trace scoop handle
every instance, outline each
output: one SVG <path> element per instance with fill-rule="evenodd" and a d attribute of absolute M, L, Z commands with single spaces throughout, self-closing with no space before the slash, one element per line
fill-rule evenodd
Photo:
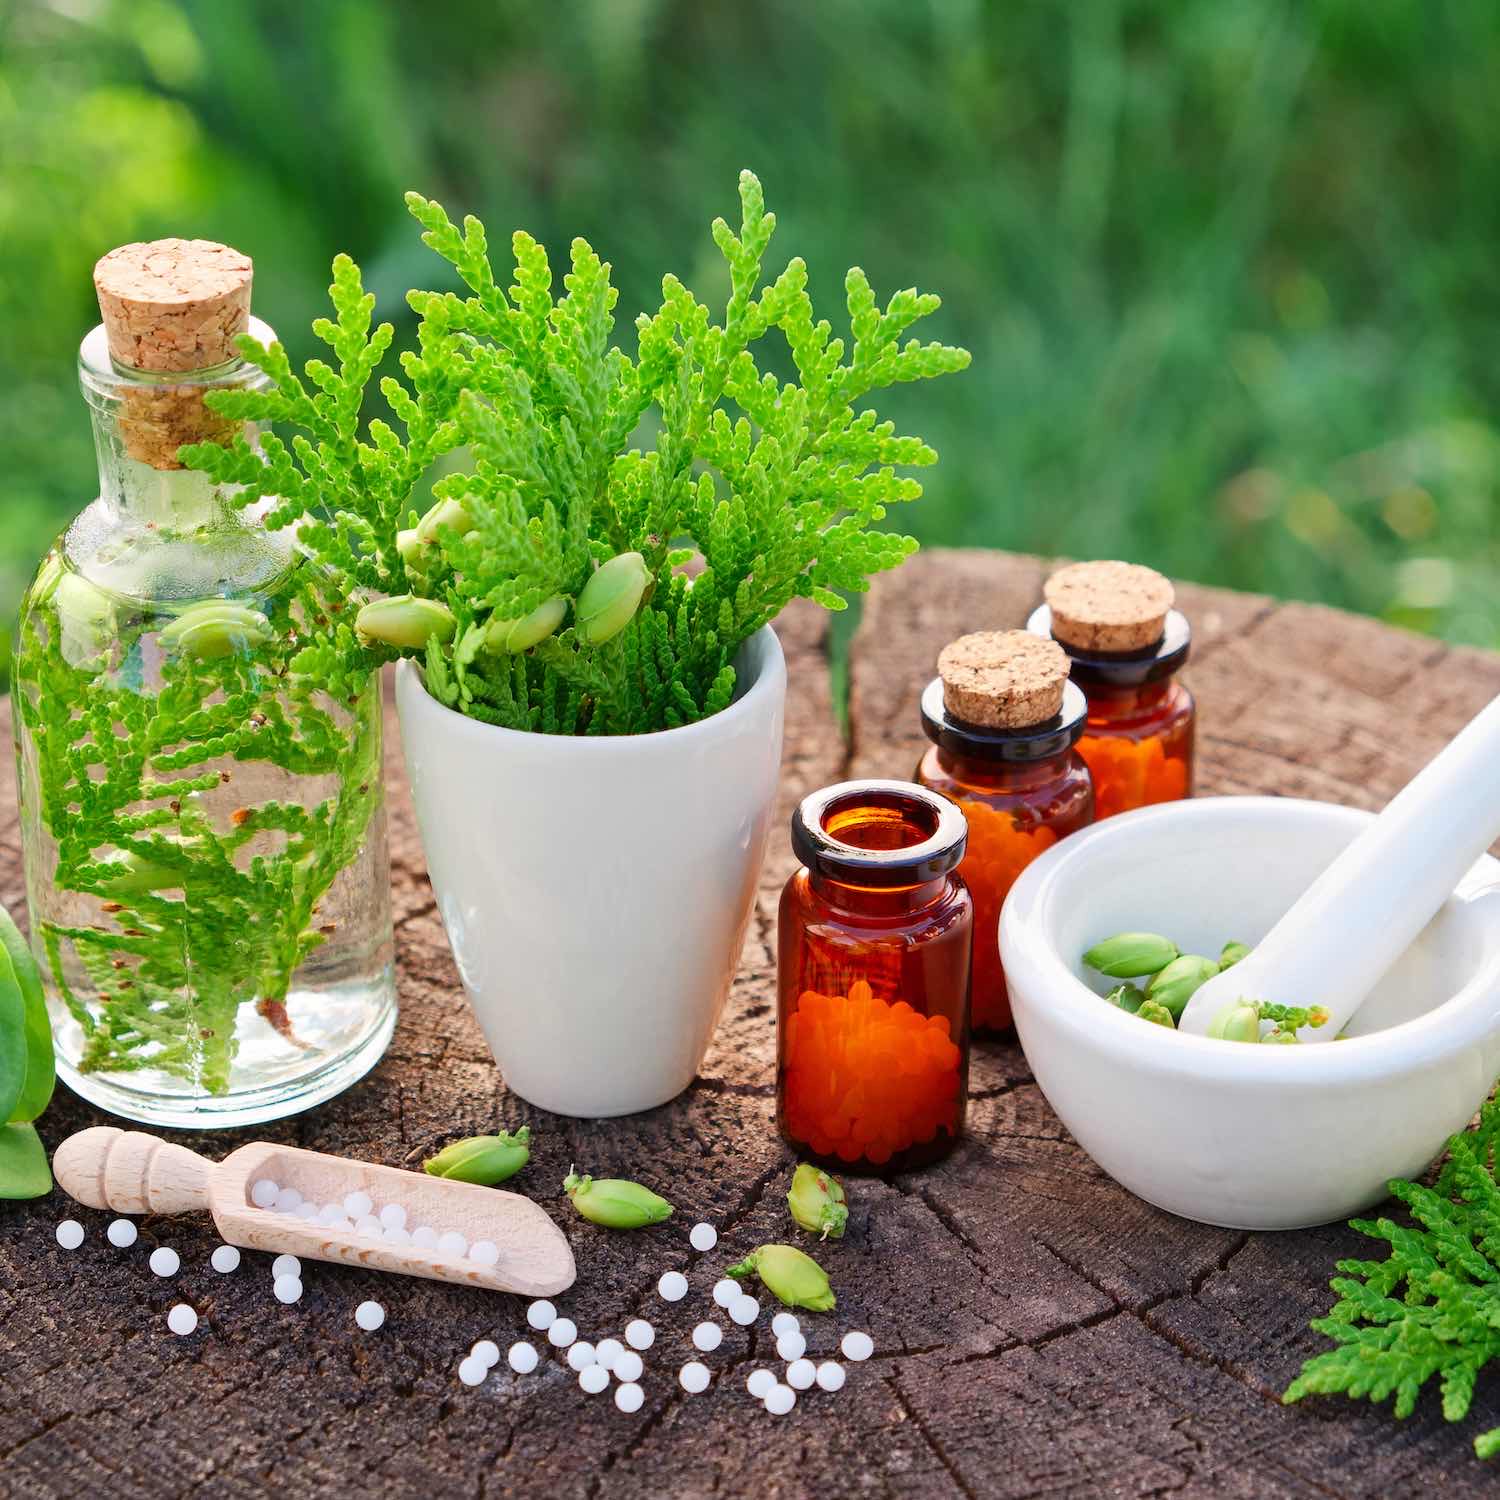
<path fill-rule="evenodd" d="M 86 1129 L 65 1139 L 54 1153 L 52 1165 L 55 1179 L 71 1197 L 87 1207 L 131 1214 L 155 1213 L 174 1214 L 209 1208 L 208 1187 L 217 1164 L 186 1148 L 146 1133 L 103 1126 Z"/>
<path fill-rule="evenodd" d="M 1182 1029 L 1203 1033 L 1226 1005 L 1241 995 L 1289 1005 L 1322 1005 L 1330 1014 L 1326 1025 L 1300 1033 L 1305 1041 L 1333 1041 L 1373 988 L 1447 900 L 1466 872 L 1500 834 L 1500 697 L 1479 713 L 1384 809 L 1321 874 L 1244 961 L 1199 988 L 1183 1013 Z"/>

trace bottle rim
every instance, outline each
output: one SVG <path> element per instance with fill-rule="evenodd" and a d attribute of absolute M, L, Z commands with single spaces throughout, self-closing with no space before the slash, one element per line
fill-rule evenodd
<path fill-rule="evenodd" d="M 1086 730 L 1088 705 L 1082 689 L 1071 680 L 1064 684 L 1061 712 L 1038 724 L 1017 728 L 1002 728 L 974 725 L 955 716 L 946 708 L 941 677 L 934 677 L 921 694 L 920 709 L 922 726 L 929 739 L 940 748 L 974 760 L 1010 763 L 1035 763 L 1058 757 L 1072 748 Z"/>
<path fill-rule="evenodd" d="M 857 779 L 835 784 L 804 797 L 791 819 L 791 843 L 800 862 L 812 871 L 847 885 L 887 888 L 915 885 L 942 878 L 961 864 L 967 841 L 967 824 L 960 808 L 946 798 L 912 782 L 881 779 Z M 899 816 L 902 821 L 925 836 L 892 848 L 870 848 L 841 839 L 829 824 L 862 809 L 882 810 Z"/>
<path fill-rule="evenodd" d="M 1137 652 L 1109 653 L 1084 651 L 1057 638 L 1053 633 L 1051 608 L 1044 603 L 1036 608 L 1028 618 L 1026 628 L 1033 634 L 1054 640 L 1070 656 L 1072 679 L 1085 687 L 1094 686 L 1116 688 L 1138 687 L 1170 677 L 1187 661 L 1191 646 L 1191 628 L 1185 616 L 1175 608 L 1168 612 L 1161 638 L 1153 645 Z"/>
<path fill-rule="evenodd" d="M 178 371 L 144 371 L 120 364 L 110 356 L 105 327 L 100 322 L 80 342 L 78 357 L 79 384 L 90 407 L 103 412 L 113 412 L 123 391 L 145 389 L 155 390 L 188 387 L 195 389 L 261 389 L 269 385 L 269 378 L 262 369 L 239 357 L 203 369 Z M 274 330 L 260 318 L 249 317 L 246 333 L 265 347 L 277 341 Z"/>

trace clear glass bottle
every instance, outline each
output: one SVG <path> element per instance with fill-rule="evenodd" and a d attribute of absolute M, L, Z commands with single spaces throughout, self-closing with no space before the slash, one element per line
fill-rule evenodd
<path fill-rule="evenodd" d="M 208 368 L 139 369 L 118 361 L 103 324 L 83 339 L 79 367 L 99 454 L 100 492 L 47 555 L 23 602 L 13 685 L 24 865 L 33 944 L 47 984 L 61 1077 L 79 1094 L 116 1114 L 162 1126 L 240 1126 L 296 1112 L 343 1090 L 377 1061 L 392 1034 L 396 1011 L 381 763 L 379 676 L 351 677 L 337 697 L 288 668 L 309 633 L 343 606 L 324 591 L 315 565 L 203 475 L 176 464 L 178 442 L 253 433 L 206 410 L 205 391 L 254 388 L 264 377 L 224 347 Z M 232 331 L 275 338 L 247 309 Z"/>
<path fill-rule="evenodd" d="M 924 1166 L 946 1155 L 962 1136 L 967 1103 L 969 977 L 974 903 L 957 872 L 967 837 L 963 816 L 949 800 L 908 782 L 872 780 L 838 784 L 805 798 L 792 819 L 792 843 L 802 866 L 787 883 L 780 904 L 778 934 L 778 1127 L 799 1155 L 836 1170 L 890 1174 Z"/>

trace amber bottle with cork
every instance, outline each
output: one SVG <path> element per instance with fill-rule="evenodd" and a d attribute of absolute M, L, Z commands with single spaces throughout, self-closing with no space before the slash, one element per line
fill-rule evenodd
<path fill-rule="evenodd" d="M 958 870 L 968 836 L 963 816 L 949 800 L 912 783 L 868 779 L 831 786 L 804 799 L 792 820 L 792 845 L 802 865 L 783 889 L 778 926 L 778 1123 L 784 1138 L 800 1155 L 836 1170 L 894 1173 L 926 1165 L 947 1154 L 962 1135 L 967 1102 L 968 1016 L 973 903 Z"/>
<path fill-rule="evenodd" d="M 1087 710 L 1083 692 L 1068 680 L 1069 659 L 1059 646 L 1025 631 L 981 632 L 956 639 L 938 657 L 939 674 L 924 691 L 921 703 L 922 725 L 932 744 L 917 766 L 916 781 L 957 803 L 968 824 L 967 852 L 959 870 L 972 893 L 975 909 L 970 1022 L 975 1033 L 999 1034 L 1011 1026 L 1011 1013 L 998 946 L 999 913 L 1009 889 L 1024 868 L 1059 839 L 1093 821 L 1094 799 L 1089 769 L 1074 748 L 1084 730 Z"/>
<path fill-rule="evenodd" d="M 1088 703 L 1087 727 L 1077 746 L 1093 776 L 1097 818 L 1190 796 L 1193 788 L 1195 705 L 1190 692 L 1175 676 L 1188 658 L 1192 635 L 1186 618 L 1174 607 L 1175 590 L 1169 580 L 1149 568 L 1116 560 L 1072 564 L 1051 575 L 1044 588 L 1045 603 L 1032 614 L 1027 627 L 1035 634 L 1055 640 L 1070 657 L 1072 680 L 1082 688 Z"/>

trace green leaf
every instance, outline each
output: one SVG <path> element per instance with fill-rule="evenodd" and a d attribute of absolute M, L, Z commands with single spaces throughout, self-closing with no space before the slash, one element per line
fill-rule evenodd
<path fill-rule="evenodd" d="M 19 1096 L 10 1113 L 10 1120 L 25 1122 L 38 1118 L 48 1106 L 55 1086 L 55 1062 L 52 1032 L 39 968 L 24 937 L 4 907 L 0 905 L 0 947 L 8 957 L 22 994 L 26 1051 L 26 1074 Z"/>
<path fill-rule="evenodd" d="M 21 1200 L 42 1197 L 51 1191 L 53 1183 L 45 1149 L 33 1125 L 27 1121 L 0 1126 L 0 1199 Z"/>
<path fill-rule="evenodd" d="M 26 1081 L 28 1048 L 26 1024 L 26 1008 L 21 987 L 8 954 L 0 952 L 0 1119 L 9 1120 L 16 1109 Z"/>

